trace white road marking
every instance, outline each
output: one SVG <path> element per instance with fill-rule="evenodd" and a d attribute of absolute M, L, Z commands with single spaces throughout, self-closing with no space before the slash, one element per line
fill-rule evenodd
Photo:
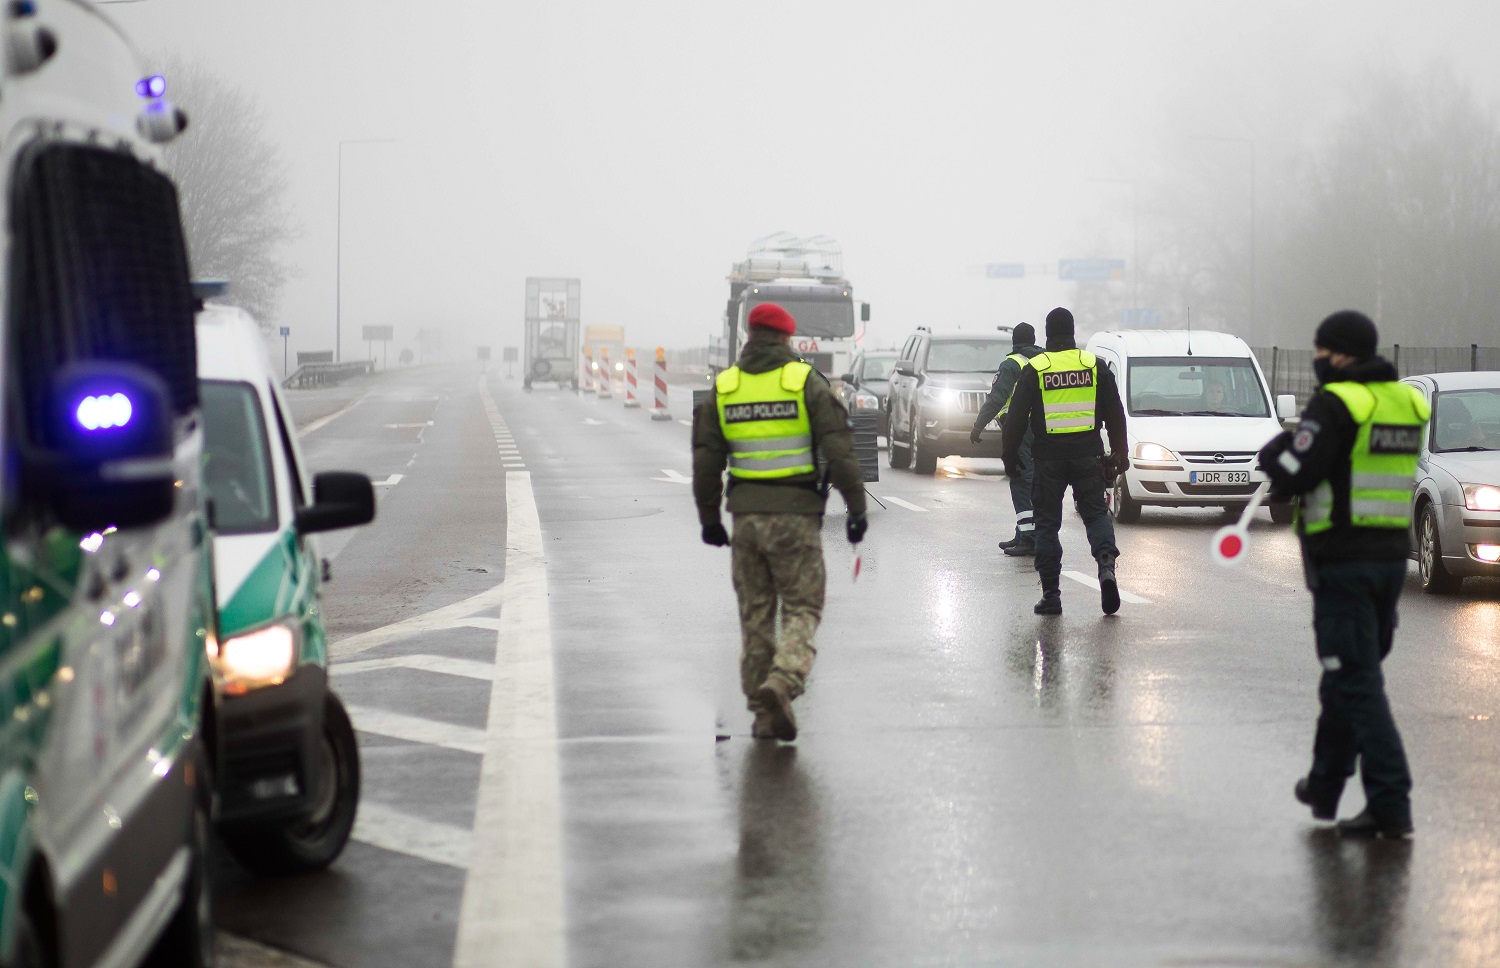
<path fill-rule="evenodd" d="M 879 499 L 905 508 L 912 511 L 924 513 L 928 513 L 929 509 L 924 508 L 912 503 L 899 498 L 887 495 L 880 495 Z"/>
<path fill-rule="evenodd" d="M 566 965 L 558 759 L 553 660 L 544 549 L 539 518 L 529 473 L 507 474 L 507 551 L 504 582 L 511 595 L 501 613 L 485 755 L 482 766 L 470 870 L 461 905 L 454 960 L 455 968 L 508 965 L 548 968 Z"/>
<path fill-rule="evenodd" d="M 584 418 L 583 423 L 590 426 L 602 426 L 607 422 L 590 418 Z"/>
<path fill-rule="evenodd" d="M 653 481 L 657 481 L 669 483 L 688 485 L 692 485 L 692 479 L 673 469 L 662 469 L 663 477 L 652 478 Z"/>
<path fill-rule="evenodd" d="M 328 968 L 322 963 L 310 961 L 238 936 L 220 932 L 217 937 L 217 968 Z"/>
<path fill-rule="evenodd" d="M 494 678 L 494 668 L 492 664 L 437 655 L 406 655 L 383 659 L 359 660 L 337 663 L 332 666 L 332 671 L 342 676 L 391 669 L 408 669 L 433 672 L 449 675 L 489 681 Z"/>
<path fill-rule="evenodd" d="M 1062 575 L 1072 579 L 1092 588 L 1096 591 L 1100 589 L 1100 584 L 1096 577 L 1075 571 L 1063 571 Z M 1128 603 L 1148 605 L 1152 604 L 1151 600 L 1127 592 L 1122 589 L 1119 593 L 1121 600 Z"/>
<path fill-rule="evenodd" d="M 467 869 L 472 848 L 473 832 L 458 827 L 417 818 L 364 799 L 359 806 L 352 838 L 366 844 L 460 869 Z"/>
<path fill-rule="evenodd" d="M 399 423 L 385 425 L 385 429 L 413 429 L 430 427 L 434 425 L 432 420 L 423 422 Z"/>
<path fill-rule="evenodd" d="M 683 419 L 679 418 L 677 422 L 685 426 L 692 427 L 693 423 L 690 419 Z"/>
<path fill-rule="evenodd" d="M 470 626 L 479 621 L 499 621 L 492 619 L 480 619 L 475 613 L 495 610 L 508 601 L 511 591 L 504 583 L 462 601 L 382 627 L 357 634 L 335 642 L 329 646 L 330 657 L 337 662 L 392 642 L 415 637 L 429 632 Z"/>
<path fill-rule="evenodd" d="M 400 474 L 391 474 L 386 480 L 382 481 L 373 482 L 373 486 L 378 487 L 390 487 L 398 484 L 404 479 L 404 475 Z"/>
<path fill-rule="evenodd" d="M 368 391 L 343 408 L 329 415 L 314 421 L 304 428 L 298 431 L 298 439 L 307 437 L 351 411 L 371 395 Z"/>
<path fill-rule="evenodd" d="M 352 705 L 346 707 L 356 730 L 415 743 L 436 746 L 479 755 L 485 753 L 485 733 L 481 730 L 373 708 Z"/>

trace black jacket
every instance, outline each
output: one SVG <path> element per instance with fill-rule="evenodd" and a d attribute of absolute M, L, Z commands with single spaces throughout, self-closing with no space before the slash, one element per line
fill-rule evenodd
<path fill-rule="evenodd" d="M 1022 371 L 1021 364 L 1007 356 L 998 369 L 990 391 L 982 405 L 974 425 L 974 430 L 982 430 L 998 415 L 1008 401 Z M 1029 359 L 1044 352 L 1036 343 L 1013 348 L 1013 354 L 1020 354 Z"/>
<path fill-rule="evenodd" d="M 1047 435 L 1045 427 L 1045 412 L 1042 406 L 1040 381 L 1035 378 L 1019 381 L 1004 423 L 1003 451 L 1007 461 L 1017 459 L 1019 449 L 1028 430 L 1033 433 L 1032 454 L 1036 460 L 1062 460 L 1102 456 L 1105 451 L 1098 430 L 1101 424 L 1106 428 L 1112 453 L 1125 454 L 1127 447 L 1125 412 L 1114 376 L 1106 365 L 1097 366 L 1096 423 L 1092 431 L 1086 432 Z M 1070 338 L 1065 342 L 1048 342 L 1047 352 L 1055 352 L 1077 348 Z"/>
<path fill-rule="evenodd" d="M 1283 499 L 1312 492 L 1324 479 L 1330 482 L 1334 491 L 1333 526 L 1325 532 L 1302 537 L 1303 554 L 1308 560 L 1405 559 L 1412 551 L 1408 530 L 1356 527 L 1349 522 L 1351 453 L 1359 428 L 1343 401 L 1337 395 L 1320 389 L 1312 395 L 1295 432 L 1283 432 L 1264 447 L 1259 454 L 1260 465 L 1270 479 L 1273 498 Z M 1395 367 L 1383 358 L 1374 357 L 1334 372 L 1332 380 L 1363 383 L 1396 381 L 1399 377 Z"/>

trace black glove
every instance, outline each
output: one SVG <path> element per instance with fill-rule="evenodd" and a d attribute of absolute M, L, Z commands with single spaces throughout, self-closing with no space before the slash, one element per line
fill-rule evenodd
<path fill-rule="evenodd" d="M 1010 455 L 1004 455 L 1002 459 L 1004 467 L 1004 472 L 1007 477 L 1018 477 L 1024 475 L 1024 466 L 1018 456 Z"/>
<path fill-rule="evenodd" d="M 982 433 L 981 428 L 976 427 L 971 430 L 969 438 L 973 444 L 980 444 L 982 440 Z"/>
<path fill-rule="evenodd" d="M 703 526 L 702 531 L 702 541 L 709 546 L 723 547 L 730 544 L 730 537 L 722 523 L 716 523 Z"/>
<path fill-rule="evenodd" d="M 846 532 L 849 543 L 856 545 L 862 541 L 868 529 L 868 522 L 865 514 L 849 514 L 846 523 Z"/>
<path fill-rule="evenodd" d="M 1130 462 L 1127 454 L 1123 452 L 1114 452 L 1105 458 L 1106 477 L 1111 480 L 1127 472 L 1130 466 Z"/>

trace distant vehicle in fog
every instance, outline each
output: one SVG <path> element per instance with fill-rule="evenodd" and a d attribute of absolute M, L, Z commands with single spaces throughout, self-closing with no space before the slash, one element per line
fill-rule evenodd
<path fill-rule="evenodd" d="M 897 359 L 896 351 L 869 351 L 861 350 L 855 357 L 849 371 L 841 376 L 841 383 L 838 390 L 840 399 L 851 414 L 865 410 L 875 410 L 878 414 L 878 434 L 888 437 L 889 429 L 888 400 L 890 388 L 890 378 Z"/>
<path fill-rule="evenodd" d="M 891 372 L 889 398 L 889 464 L 898 470 L 909 466 L 918 474 L 934 474 L 938 459 L 951 455 L 999 459 L 1002 452 L 1002 431 L 993 424 L 983 430 L 980 444 L 970 442 L 971 427 L 1002 363 L 1012 349 L 1011 333 L 994 331 L 935 333 L 921 326 L 906 341 Z"/>

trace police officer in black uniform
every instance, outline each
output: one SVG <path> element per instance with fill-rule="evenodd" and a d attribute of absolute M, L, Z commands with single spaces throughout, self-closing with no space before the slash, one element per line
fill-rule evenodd
<path fill-rule="evenodd" d="M 1295 784 L 1294 794 L 1320 820 L 1333 821 L 1345 782 L 1359 763 L 1367 807 L 1354 818 L 1337 822 L 1342 835 L 1408 838 L 1413 829 L 1410 801 L 1411 777 L 1402 742 L 1385 694 L 1381 663 L 1391 649 L 1397 621 L 1397 605 L 1406 577 L 1415 468 L 1428 415 L 1428 404 L 1417 390 L 1399 382 L 1396 368 L 1376 354 L 1377 330 L 1370 318 L 1346 310 L 1327 317 L 1316 331 L 1314 368 L 1320 384 L 1294 431 L 1279 435 L 1260 452 L 1260 465 L 1270 478 L 1273 500 L 1298 496 L 1297 520 L 1308 587 L 1313 595 L 1316 648 L 1323 670 L 1319 691 L 1321 705 L 1310 773 Z"/>
<path fill-rule="evenodd" d="M 1033 496 L 1036 544 L 1035 565 L 1044 594 L 1033 610 L 1040 615 L 1061 615 L 1060 583 L 1062 548 L 1059 539 L 1065 492 L 1071 486 L 1098 566 L 1102 609 L 1107 615 L 1118 611 L 1120 603 L 1115 566 L 1119 553 L 1105 495 L 1105 484 L 1128 466 L 1125 413 L 1112 372 L 1092 355 L 1076 348 L 1074 316 L 1061 306 L 1048 314 L 1046 324 L 1047 351 L 1030 359 L 1016 387 L 1004 424 L 1003 455 L 1008 476 L 1019 475 L 1020 448 L 1028 432 L 1034 436 L 1032 450 L 1036 466 Z M 1107 430 L 1112 454 L 1106 458 L 1099 431 L 1101 425 Z"/>
<path fill-rule="evenodd" d="M 1003 418 L 1017 383 L 1027 362 L 1044 351 L 1036 344 L 1034 326 L 1022 321 L 1012 332 L 1013 350 L 1000 365 L 989 392 L 979 411 L 970 434 L 971 443 L 980 444 L 983 429 L 998 416 Z M 1035 555 L 1035 546 L 1032 495 L 1034 481 L 1034 466 L 1031 452 L 1033 437 L 1029 427 L 1018 452 L 1022 470 L 1020 474 L 1010 478 L 1010 491 L 1016 519 L 1014 536 L 1008 541 L 1001 542 L 999 546 L 1007 556 L 1019 557 Z"/>

